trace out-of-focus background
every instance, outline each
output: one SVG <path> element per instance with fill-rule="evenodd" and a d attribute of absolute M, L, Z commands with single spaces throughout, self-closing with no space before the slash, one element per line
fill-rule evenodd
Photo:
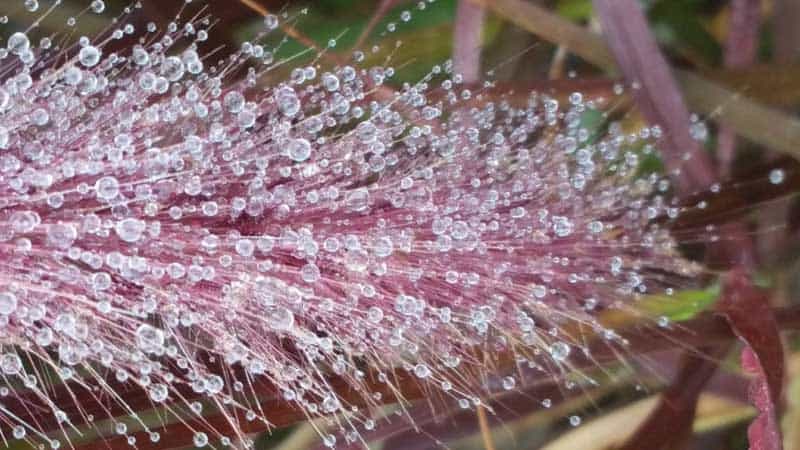
<path fill-rule="evenodd" d="M 195 0 L 186 6 L 186 0 L 139 0 L 143 7 L 134 9 L 130 21 L 143 28 L 150 22 L 164 25 L 185 7 L 182 18 L 201 11 L 217 21 L 203 50 L 217 49 L 220 59 L 262 31 L 264 12 L 286 17 L 283 31 L 265 38 L 276 50 L 276 58 L 298 55 L 312 44 L 322 48 L 333 38 L 337 45 L 327 51 L 339 58 L 350 58 L 357 42 L 375 64 L 390 60 L 397 73 L 390 83 L 419 80 L 435 65 L 444 63 L 453 53 L 454 25 L 459 0 L 327 0 L 305 1 L 269 0 Z M 756 27 L 754 41 L 736 43 L 737 10 L 746 0 L 642 0 L 649 24 L 670 66 L 698 75 L 734 94 L 716 103 L 720 106 L 742 95 L 796 122 L 800 96 L 800 0 L 749 1 L 758 6 L 748 23 Z M 553 408 L 518 407 L 519 413 L 492 420 L 492 445 L 499 449 L 545 447 L 550 450 L 609 448 L 652 408 L 656 397 L 646 390 L 634 392 L 610 384 Z M 522 92 L 534 87 L 566 93 L 576 89 L 611 96 L 621 76 L 579 56 L 570 47 L 555 45 L 559 37 L 544 38 L 513 24 L 490 6 L 482 27 L 481 76 Z M 773 289 L 775 306 L 796 303 L 800 296 L 797 227 L 800 217 L 796 199 L 776 202 L 750 227 L 758 238 L 759 276 Z M 685 448 L 747 449 L 746 429 L 755 412 L 751 406 L 725 391 L 741 385 L 734 362 L 730 371 L 723 371 L 707 394 L 701 395 L 693 427 L 695 434 Z M 7 21 L 0 34 L 27 28 L 33 20 L 43 17 L 33 36 L 45 37 L 54 33 L 94 36 L 111 26 L 110 20 L 132 4 L 131 0 L 106 0 L 106 13 L 99 15 L 86 13 L 90 0 L 62 0 L 62 5 L 45 14 L 54 1 L 40 0 L 38 10 L 30 13 L 23 0 L 0 0 L 0 17 Z M 736 180 L 756 165 L 778 163 L 787 156 L 775 147 L 792 143 L 792 132 L 779 123 L 745 122 L 735 133 L 750 137 L 722 144 L 720 128 L 710 120 L 705 149 L 716 159 L 721 179 Z M 485 432 L 456 412 L 439 423 L 426 422 L 422 435 L 409 426 L 398 426 L 371 444 L 388 449 L 436 448 L 438 441 L 454 449 L 488 449 Z M 800 385 L 793 375 L 800 371 L 800 352 L 789 346 L 787 398 L 783 422 L 785 449 L 800 449 Z M 563 20 L 597 32 L 601 31 L 591 0 L 520 0 L 541 7 L 554 20 Z M 319 444 L 315 429 L 307 423 L 257 436 L 257 447 L 287 450 L 313 448 Z M 570 412 L 581 410 L 584 424 L 574 428 L 569 425 Z M 754 57 L 742 59 L 736 46 L 755 45 Z M 291 63 L 282 71 L 275 71 L 275 78 L 286 77 Z M 318 53 L 313 51 L 295 61 L 314 59 Z M 405 10 L 414 12 L 408 22 L 400 18 Z M 642 380 L 642 385 L 658 385 L 658 380 Z M 767 232 L 777 225 L 786 232 Z M 69 26 L 70 18 L 77 18 L 75 26 Z M 111 45 L 125 46 L 125 40 Z M 293 36 L 282 42 L 285 33 Z"/>
<path fill-rule="evenodd" d="M 209 46 L 225 45 L 236 48 L 240 42 L 253 36 L 261 27 L 259 8 L 278 14 L 285 12 L 299 16 L 293 22 L 298 30 L 322 46 L 332 37 L 342 36 L 337 50 L 343 51 L 356 42 L 361 33 L 383 4 L 394 4 L 375 27 L 367 44 L 387 39 L 404 41 L 400 54 L 413 54 L 417 73 L 434 64 L 441 62 L 450 55 L 456 0 L 437 0 L 430 3 L 424 12 L 416 12 L 415 1 L 347 0 L 292 1 L 288 0 L 193 0 L 188 6 L 184 0 L 139 0 L 143 7 L 135 13 L 137 23 L 167 23 L 183 8 L 197 12 L 201 7 L 218 22 L 208 42 Z M 795 0 L 766 0 L 761 2 L 762 23 L 757 62 L 750 70 L 718 71 L 724 60 L 724 46 L 730 20 L 730 2 L 710 0 L 649 0 L 640 2 L 646 7 L 653 30 L 675 65 L 698 68 L 713 77 L 740 87 L 746 85 L 749 95 L 760 97 L 775 103 L 790 105 L 800 101 L 800 90 L 797 67 L 769 70 L 777 64 L 790 64 L 796 61 L 800 40 L 795 14 L 800 7 Z M 596 75 L 599 71 L 567 52 L 556 52 L 555 46 L 491 14 L 484 26 L 483 40 L 485 48 L 483 65 L 486 70 L 495 69 L 494 77 L 498 79 L 538 79 L 569 76 L 572 70 L 576 76 Z M 109 26 L 107 18 L 120 13 L 135 2 L 127 0 L 106 0 L 106 14 L 99 16 L 85 13 L 90 0 L 63 0 L 62 4 L 41 21 L 42 32 L 64 31 L 66 21 L 71 17 L 77 17 L 76 33 L 90 35 Z M 545 7 L 564 18 L 596 28 L 591 2 L 587 0 L 530 1 Z M 33 14 L 23 7 L 25 0 L 2 0 L 0 15 L 6 15 L 11 25 L 27 28 L 33 17 L 38 17 L 53 1 L 39 0 L 40 8 Z M 408 8 L 416 13 L 408 23 L 401 23 L 399 13 Z M 397 23 L 397 30 L 387 37 L 386 24 Z M 286 52 L 301 49 L 300 44 L 286 46 Z M 5 26 L 4 33 L 14 28 Z M 298 13 L 307 8 L 307 14 Z"/>

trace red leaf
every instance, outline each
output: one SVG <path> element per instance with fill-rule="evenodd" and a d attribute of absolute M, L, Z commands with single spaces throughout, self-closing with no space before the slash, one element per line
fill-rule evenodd
<path fill-rule="evenodd" d="M 640 426 L 629 440 L 619 450 L 660 449 L 671 449 L 682 448 L 690 437 L 696 411 L 697 401 L 705 386 L 716 370 L 717 366 L 717 359 L 727 353 L 729 346 L 725 345 L 714 349 L 706 349 L 708 353 L 701 350 L 700 354 L 693 352 L 688 352 L 684 354 L 678 375 L 668 388 L 663 392 L 658 406 Z"/>
<path fill-rule="evenodd" d="M 766 293 L 753 285 L 748 275 L 743 270 L 736 270 L 730 274 L 724 288 L 719 308 L 728 321 L 734 332 L 746 345 L 742 353 L 742 368 L 754 375 L 749 391 L 750 400 L 759 411 L 759 415 L 751 424 L 748 431 L 751 450 L 782 450 L 782 442 L 779 428 L 777 411 L 783 386 L 784 368 L 784 355 L 777 322 L 770 307 Z"/>

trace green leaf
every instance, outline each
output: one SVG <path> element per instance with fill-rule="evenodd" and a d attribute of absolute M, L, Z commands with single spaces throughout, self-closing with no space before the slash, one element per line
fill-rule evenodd
<path fill-rule="evenodd" d="M 559 14 L 569 19 L 576 21 L 586 21 L 592 16 L 592 3 L 588 0 L 560 0 L 558 3 L 556 8 Z"/>
<path fill-rule="evenodd" d="M 582 113 L 580 119 L 580 127 L 589 131 L 590 135 L 589 142 L 594 142 L 602 133 L 608 121 L 604 113 L 596 109 L 588 109 Z"/>
<path fill-rule="evenodd" d="M 719 284 L 715 283 L 705 289 L 699 290 L 687 290 L 679 291 L 671 295 L 654 295 L 645 297 L 639 301 L 638 306 L 644 311 L 650 314 L 654 317 L 665 317 L 672 321 L 677 322 L 689 320 L 695 317 L 697 314 L 706 310 L 717 301 L 720 293 L 720 288 Z"/>

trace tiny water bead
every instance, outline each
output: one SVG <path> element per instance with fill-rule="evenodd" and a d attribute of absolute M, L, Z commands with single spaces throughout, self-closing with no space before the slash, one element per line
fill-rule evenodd
<path fill-rule="evenodd" d="M 304 266 L 301 270 L 301 275 L 303 280 L 308 283 L 313 283 L 320 279 L 320 270 L 315 264 L 311 263 Z"/>
<path fill-rule="evenodd" d="M 16 439 L 20 440 L 25 438 L 27 433 L 27 431 L 24 426 L 18 425 L 13 428 L 12 433 L 13 437 Z"/>
<path fill-rule="evenodd" d="M 96 14 L 100 14 L 104 12 L 106 7 L 104 0 L 93 0 L 90 5 L 90 9 Z"/>
<path fill-rule="evenodd" d="M 424 364 L 417 364 L 414 368 L 414 373 L 418 378 L 423 379 L 428 377 L 432 374 L 431 373 L 430 369 Z"/>
<path fill-rule="evenodd" d="M 769 174 L 769 179 L 771 183 L 776 185 L 780 184 L 784 181 L 785 177 L 785 172 L 781 169 L 773 169 Z"/>
<path fill-rule="evenodd" d="M 564 361 L 568 357 L 571 352 L 571 349 L 569 345 L 563 342 L 556 342 L 550 346 L 550 354 L 555 361 Z"/>
<path fill-rule="evenodd" d="M 205 447 L 207 446 L 209 442 L 208 435 L 204 432 L 198 432 L 194 434 L 193 439 L 193 443 L 195 447 L 200 448 Z"/>

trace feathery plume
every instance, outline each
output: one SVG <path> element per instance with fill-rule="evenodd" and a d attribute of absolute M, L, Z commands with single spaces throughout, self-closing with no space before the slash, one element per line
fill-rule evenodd
<path fill-rule="evenodd" d="M 402 400 L 397 377 L 412 377 L 432 396 L 470 409 L 492 392 L 514 389 L 535 376 L 571 371 L 570 359 L 598 338 L 624 350 L 625 342 L 596 318 L 598 310 L 633 309 L 641 296 L 668 294 L 701 270 L 678 254 L 674 239 L 659 220 L 678 217 L 667 180 L 640 172 L 640 163 L 661 131 L 656 125 L 630 133 L 613 123 L 603 129 L 587 127 L 586 117 L 601 114 L 599 105 L 575 92 L 565 102 L 534 92 L 524 99 L 491 99 L 463 83 L 448 63 L 434 67 L 426 78 L 391 91 L 381 88 L 395 73 L 391 66 L 364 67 L 360 51 L 351 62 L 328 67 L 318 61 L 295 67 L 283 83 L 264 83 L 265 75 L 293 61 L 275 58 L 276 49 L 257 43 L 287 18 L 268 14 L 262 35 L 219 63 L 197 49 L 212 31 L 213 20 L 203 16 L 139 30 L 122 20 L 100 38 L 44 38 L 34 44 L 34 31 L 13 33 L 0 51 L 0 377 L 0 438 L 6 443 L 17 438 L 54 448 L 75 446 L 83 434 L 111 421 L 113 432 L 138 445 L 132 433 L 144 431 L 154 443 L 162 436 L 141 411 L 156 410 L 159 424 L 185 421 L 209 408 L 225 413 L 237 436 L 196 429 L 192 440 L 197 447 L 248 441 L 239 417 L 270 424 L 270 412 L 258 406 L 258 386 L 268 384 L 309 418 L 329 417 L 336 433 L 323 432 L 325 445 L 358 442 L 360 433 L 375 426 L 382 394 L 373 388 L 372 377 Z M 361 398 L 361 408 L 341 396 L 330 380 L 334 375 Z M 106 50 L 114 41 L 138 36 L 136 44 L 116 52 Z M 146 403 L 133 405 L 127 392 L 147 392 Z M 103 13 L 103 1 L 93 0 L 88 12 Z"/>

